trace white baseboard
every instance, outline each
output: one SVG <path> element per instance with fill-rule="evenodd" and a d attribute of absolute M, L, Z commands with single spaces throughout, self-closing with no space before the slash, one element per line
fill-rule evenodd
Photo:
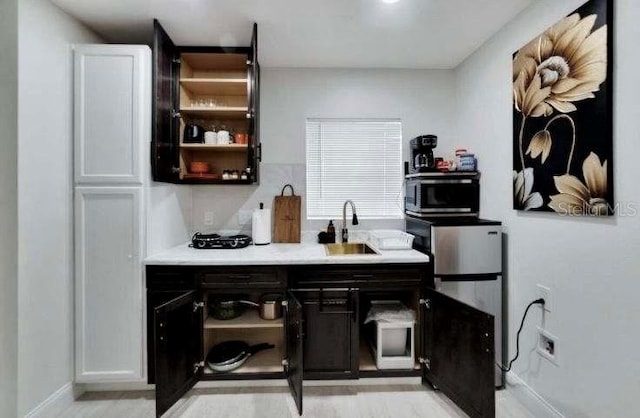
<path fill-rule="evenodd" d="M 506 386 L 509 391 L 531 414 L 537 418 L 565 418 L 563 414 L 562 414 L 550 404 L 541 396 L 525 383 L 522 379 L 512 372 L 506 374 Z"/>
<path fill-rule="evenodd" d="M 156 385 L 151 385 L 144 382 L 106 382 L 104 383 L 88 383 L 80 384 L 84 392 L 98 392 L 121 391 L 137 391 L 154 390 Z"/>
<path fill-rule="evenodd" d="M 51 418 L 59 416 L 62 412 L 68 408 L 81 393 L 76 390 L 71 382 L 69 382 L 60 388 L 34 409 L 25 415 L 25 418 Z"/>

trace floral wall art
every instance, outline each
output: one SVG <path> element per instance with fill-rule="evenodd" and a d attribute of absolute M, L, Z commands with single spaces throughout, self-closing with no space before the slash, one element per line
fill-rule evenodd
<path fill-rule="evenodd" d="M 614 213 L 612 166 L 612 80 L 611 67 L 612 0 L 591 0 L 518 50 L 513 56 L 513 85 L 514 157 L 513 162 L 514 208 L 520 210 L 552 211 L 560 214 L 606 216 Z"/>

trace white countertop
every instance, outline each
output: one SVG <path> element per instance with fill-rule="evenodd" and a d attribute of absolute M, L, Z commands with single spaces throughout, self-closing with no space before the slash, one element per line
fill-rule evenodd
<path fill-rule="evenodd" d="M 326 256 L 324 245 L 315 243 L 285 244 L 271 244 L 259 246 L 252 245 L 241 249 L 198 249 L 190 248 L 186 243 L 148 257 L 145 261 L 145 265 L 182 265 L 205 266 L 254 265 L 265 265 L 334 264 L 372 264 L 395 263 L 425 263 L 430 261 L 429 256 L 415 250 L 377 250 L 380 254 L 372 255 L 352 255 Z"/>

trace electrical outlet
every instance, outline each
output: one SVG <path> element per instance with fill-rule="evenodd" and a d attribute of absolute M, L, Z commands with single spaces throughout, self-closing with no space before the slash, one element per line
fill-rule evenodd
<path fill-rule="evenodd" d="M 539 284 L 537 284 L 537 297 L 545 300 L 545 303 L 543 309 L 548 312 L 552 312 L 552 303 L 551 290 L 549 287 Z"/>
<path fill-rule="evenodd" d="M 214 212 L 212 211 L 205 211 L 204 214 L 204 225 L 207 226 L 212 226 L 214 223 Z"/>
<path fill-rule="evenodd" d="M 238 224 L 241 225 L 249 224 L 251 222 L 252 216 L 252 211 L 250 210 L 240 210 L 237 215 L 238 219 Z"/>
<path fill-rule="evenodd" d="M 550 361 L 557 366 L 558 364 L 558 339 L 553 335 L 549 333 L 545 330 L 539 327 L 538 328 L 538 344 L 536 348 L 538 354 Z"/>

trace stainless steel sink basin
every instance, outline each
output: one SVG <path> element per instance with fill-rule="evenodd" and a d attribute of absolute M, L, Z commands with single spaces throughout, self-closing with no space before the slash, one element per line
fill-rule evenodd
<path fill-rule="evenodd" d="M 349 255 L 380 255 L 377 251 L 365 243 L 357 243 L 347 243 L 325 244 L 325 251 L 328 256 Z"/>

